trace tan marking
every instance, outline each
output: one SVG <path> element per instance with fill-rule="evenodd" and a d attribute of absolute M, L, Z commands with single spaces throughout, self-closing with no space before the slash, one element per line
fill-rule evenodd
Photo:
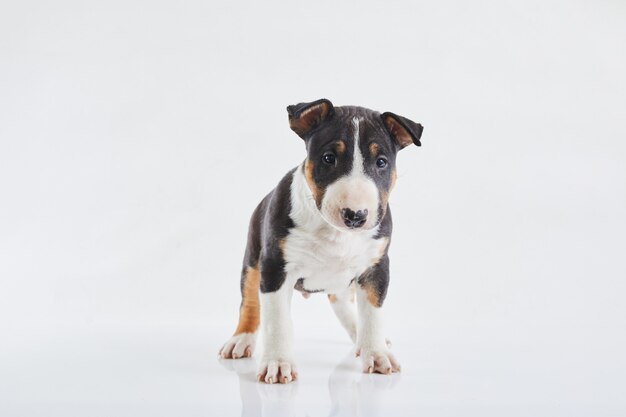
<path fill-rule="evenodd" d="M 239 322 L 234 335 L 237 335 L 243 333 L 254 333 L 258 328 L 260 320 L 259 288 L 260 286 L 260 272 L 258 266 L 254 267 L 247 267 L 246 276 L 244 281 L 242 293 L 242 304 L 240 310 Z"/>
<path fill-rule="evenodd" d="M 388 202 L 390 194 L 390 191 L 381 191 L 380 194 L 381 202 L 381 206 L 383 210 L 382 219 L 385 215 L 388 207 Z"/>
<path fill-rule="evenodd" d="M 351 291 L 350 302 L 354 303 L 356 300 L 356 285 L 353 283 L 350 290 Z"/>
<path fill-rule="evenodd" d="M 328 298 L 331 304 L 333 304 L 337 302 L 337 296 L 334 294 L 328 294 Z"/>
<path fill-rule="evenodd" d="M 413 143 L 413 139 L 409 133 L 393 116 L 387 115 L 384 121 L 392 136 L 396 141 L 401 149 Z"/>
<path fill-rule="evenodd" d="M 381 205 L 383 208 L 383 217 L 386 212 L 390 195 L 390 194 L 394 188 L 397 180 L 397 173 L 396 169 L 393 169 L 391 176 L 391 183 L 390 187 L 388 191 L 381 191 L 380 194 L 381 201 Z"/>
<path fill-rule="evenodd" d="M 313 195 L 315 201 L 318 208 L 321 208 L 321 206 L 323 195 L 323 191 L 319 188 L 315 182 L 313 177 L 314 163 L 308 159 L 305 163 L 305 174 L 306 180 Z"/>
<path fill-rule="evenodd" d="M 376 290 L 370 282 L 366 282 L 361 285 L 362 289 L 366 292 L 368 302 L 374 307 L 381 307 L 380 298 Z"/>
<path fill-rule="evenodd" d="M 289 117 L 289 123 L 291 128 L 300 136 L 304 135 L 314 127 L 316 126 L 327 117 L 330 109 L 331 108 L 328 102 L 321 102 L 302 111 L 298 118 Z"/>
<path fill-rule="evenodd" d="M 378 154 L 378 144 L 374 142 L 370 144 L 369 149 L 370 153 L 372 157 L 376 157 Z"/>
<path fill-rule="evenodd" d="M 345 142 L 341 140 L 340 140 L 336 142 L 337 148 L 337 153 L 341 155 L 342 154 L 345 152 L 346 148 Z"/>

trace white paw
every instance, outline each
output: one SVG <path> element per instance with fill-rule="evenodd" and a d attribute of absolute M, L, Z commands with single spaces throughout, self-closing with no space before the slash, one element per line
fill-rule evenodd
<path fill-rule="evenodd" d="M 219 352 L 219 356 L 224 359 L 238 359 L 240 358 L 251 357 L 253 353 L 256 341 L 256 333 L 241 333 L 230 338 L 222 347 Z"/>
<path fill-rule="evenodd" d="M 293 381 L 297 379 L 298 374 L 293 360 L 281 358 L 264 359 L 261 362 L 258 370 L 257 377 L 258 381 L 270 384 L 277 383 L 281 383 L 285 384 Z"/>
<path fill-rule="evenodd" d="M 356 356 L 361 358 L 362 370 L 365 373 L 373 373 L 390 374 L 393 372 L 400 372 L 401 368 L 400 364 L 389 350 L 385 347 L 377 349 L 357 348 Z"/>

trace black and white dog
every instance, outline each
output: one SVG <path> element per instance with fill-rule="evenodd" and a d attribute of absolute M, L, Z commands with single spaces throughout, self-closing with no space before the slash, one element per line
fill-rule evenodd
<path fill-rule="evenodd" d="M 413 143 L 419 147 L 423 126 L 389 111 L 381 114 L 365 108 L 349 106 L 335 107 L 327 99 L 287 107 L 290 126 L 305 142 L 307 157 L 303 163 L 290 171 L 256 208 L 250 223 L 241 281 L 242 300 L 238 326 L 234 334 L 220 350 L 220 357 L 237 359 L 252 356 L 260 324 L 262 328 L 264 345 L 258 375 L 259 381 L 287 383 L 297 378 L 292 349 L 292 325 L 289 306 L 294 288 L 307 297 L 310 293 L 325 292 L 339 320 L 356 345 L 356 352 L 362 361 L 363 371 L 387 374 L 400 371 L 400 365 L 389 350 L 380 321 L 381 307 L 386 294 L 389 280 L 389 260 L 387 255 L 392 231 L 392 220 L 387 200 L 396 180 L 396 155 L 399 150 Z M 356 308 L 353 300 L 356 291 Z"/>

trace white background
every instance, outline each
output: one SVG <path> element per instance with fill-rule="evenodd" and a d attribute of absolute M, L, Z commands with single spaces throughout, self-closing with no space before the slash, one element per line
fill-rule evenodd
<path fill-rule="evenodd" d="M 167 2 L 118 0 L 103 2 L 3 2 L 0 6 L 0 415 L 271 415 L 417 415 L 626 415 L 626 259 L 626 5 L 623 1 L 435 2 Z M 392 281 L 384 309 L 390 337 L 404 370 L 393 378 L 359 375 L 348 343 L 323 296 L 293 300 L 301 381 L 291 387 L 260 387 L 253 383 L 254 360 L 219 364 L 214 355 L 235 327 L 239 301 L 239 277 L 249 215 L 260 199 L 305 155 L 303 143 L 288 127 L 285 105 L 322 98 L 398 113 L 424 125 L 423 146 L 407 148 L 398 156 L 399 180 L 392 199 L 394 238 L 391 249 Z"/>

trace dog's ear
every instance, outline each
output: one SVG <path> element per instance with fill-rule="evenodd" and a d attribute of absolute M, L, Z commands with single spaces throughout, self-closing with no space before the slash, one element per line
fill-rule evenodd
<path fill-rule="evenodd" d="M 312 131 L 324 121 L 332 117 L 334 113 L 334 108 L 332 103 L 326 99 L 321 99 L 307 103 L 301 103 L 294 105 L 287 106 L 290 128 L 303 139 Z"/>
<path fill-rule="evenodd" d="M 390 112 L 384 112 L 381 116 L 384 125 L 391 136 L 400 148 L 401 149 L 413 143 L 418 146 L 422 146 L 420 140 L 423 130 L 423 126 L 408 119 Z"/>

